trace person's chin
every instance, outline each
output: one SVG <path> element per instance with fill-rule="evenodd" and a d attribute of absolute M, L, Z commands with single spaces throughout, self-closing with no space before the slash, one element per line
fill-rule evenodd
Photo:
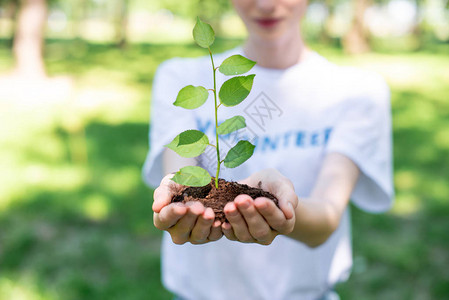
<path fill-rule="evenodd" d="M 251 27 L 252 27 L 249 33 L 254 34 L 263 39 L 270 40 L 274 40 L 281 37 L 282 35 L 283 30 L 281 24 L 277 24 L 276 26 L 261 26 L 256 22 L 254 22 Z"/>
<path fill-rule="evenodd" d="M 259 38 L 267 41 L 272 42 L 281 39 L 282 35 L 283 37 L 282 30 L 260 30 L 260 29 L 255 32 Z"/>

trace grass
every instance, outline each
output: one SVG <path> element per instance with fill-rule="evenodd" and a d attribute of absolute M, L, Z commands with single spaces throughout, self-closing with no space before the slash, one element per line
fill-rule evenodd
<path fill-rule="evenodd" d="M 47 69 L 52 76 L 69 75 L 73 80 L 74 92 L 54 101 L 0 99 L 0 250 L 0 299 L 52 300 L 57 299 L 171 299 L 170 293 L 164 290 L 160 282 L 159 246 L 161 233 L 152 226 L 151 213 L 152 192 L 140 180 L 140 170 L 148 148 L 147 139 L 151 84 L 157 64 L 170 57 L 203 55 L 202 50 L 192 45 L 181 46 L 141 44 L 120 50 L 107 45 L 87 44 L 81 41 L 55 41 L 48 41 L 46 57 Z M 353 58 L 345 57 L 339 49 L 329 49 L 316 45 L 316 49 L 331 60 L 343 64 L 357 65 L 378 71 L 386 77 L 392 88 L 395 181 L 397 197 L 394 208 L 386 214 L 370 215 L 353 207 L 354 271 L 349 281 L 336 287 L 344 299 L 449 299 L 449 240 L 447 236 L 449 205 L 449 58 L 443 53 L 422 52 L 410 53 L 376 53 Z M 0 68 L 5 71 L 14 63 L 6 41 L 0 41 Z M 222 40 L 217 45 L 216 52 L 233 47 L 240 41 Z"/>

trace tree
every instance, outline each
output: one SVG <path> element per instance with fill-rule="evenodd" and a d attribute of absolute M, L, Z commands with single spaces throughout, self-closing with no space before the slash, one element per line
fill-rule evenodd
<path fill-rule="evenodd" d="M 370 6 L 371 2 L 370 0 L 352 0 L 353 8 L 353 16 L 351 26 L 346 34 L 343 39 L 343 47 L 345 51 L 350 54 L 358 54 L 366 52 L 370 50 L 369 37 L 368 31 L 365 26 L 364 17 L 366 9 Z"/>
<path fill-rule="evenodd" d="M 78 39 L 82 39 L 82 34 L 83 30 L 82 25 L 83 21 L 87 18 L 89 9 L 88 2 L 88 0 L 77 0 L 74 4 L 72 0 L 71 6 L 72 16 L 72 20 L 74 24 L 73 28 L 73 32 L 74 36 Z"/>
<path fill-rule="evenodd" d="M 116 10 L 115 14 L 116 18 L 115 22 L 115 40 L 117 45 L 121 48 L 125 47 L 127 42 L 128 13 L 129 7 L 129 0 L 118 0 L 116 4 Z"/>
<path fill-rule="evenodd" d="M 221 30 L 220 27 L 221 19 L 225 12 L 231 9 L 230 0 L 187 0 L 183 1 L 175 0 L 160 0 L 161 7 L 169 10 L 175 14 L 181 16 L 194 19 L 197 16 L 201 17 L 204 20 L 211 24 L 218 36 Z"/>
<path fill-rule="evenodd" d="M 331 26 L 333 19 L 335 16 L 336 1 L 334 0 L 325 0 L 324 3 L 326 5 L 328 12 L 326 19 L 322 26 L 319 37 L 320 41 L 324 43 L 325 44 L 329 44 L 330 43 L 332 39 L 329 33 L 329 30 Z"/>
<path fill-rule="evenodd" d="M 16 23 L 16 28 L 13 45 L 13 50 L 16 61 L 15 73 L 19 76 L 35 78 L 39 78 L 46 77 L 46 73 L 43 60 L 44 32 L 47 18 L 48 6 L 46 0 L 21 0 Z"/>

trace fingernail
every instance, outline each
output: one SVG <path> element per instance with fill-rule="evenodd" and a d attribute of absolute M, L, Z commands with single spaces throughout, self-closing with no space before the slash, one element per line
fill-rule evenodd
<path fill-rule="evenodd" d="M 203 219 L 208 220 L 208 221 L 214 219 L 214 213 L 212 209 L 213 208 L 207 207 L 209 208 L 206 208 L 202 216 L 203 216 Z"/>
<path fill-rule="evenodd" d="M 227 214 L 231 216 L 236 216 L 238 212 L 236 211 L 238 210 L 231 210 L 233 211 L 229 211 L 225 214 Z"/>
<path fill-rule="evenodd" d="M 246 200 L 238 205 L 240 206 L 238 207 L 247 208 L 250 206 L 250 202 L 247 200 Z"/>
<path fill-rule="evenodd" d="M 254 203 L 257 208 L 260 209 L 266 209 L 268 207 L 268 203 L 266 201 L 262 200 L 257 200 L 259 199 L 263 199 L 261 198 L 257 198 Z"/>

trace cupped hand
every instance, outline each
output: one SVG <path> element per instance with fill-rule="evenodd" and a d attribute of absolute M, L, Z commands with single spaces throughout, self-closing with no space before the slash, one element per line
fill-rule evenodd
<path fill-rule="evenodd" d="M 271 193 L 279 200 L 279 209 L 272 200 L 264 197 L 253 199 L 247 195 L 239 195 L 233 201 L 226 204 L 224 211 L 229 222 L 221 225 L 224 234 L 228 239 L 248 243 L 258 243 L 263 245 L 267 245 L 271 244 L 275 237 L 280 234 L 286 235 L 292 232 L 296 221 L 295 210 L 298 204 L 298 198 L 294 190 L 292 182 L 278 171 L 274 169 L 265 169 L 252 175 L 239 183 L 246 184 L 253 187 L 259 187 L 259 181 L 262 189 Z"/>
<path fill-rule="evenodd" d="M 170 233 L 172 239 L 175 244 L 183 244 L 187 242 L 194 244 L 202 244 L 218 240 L 222 237 L 221 222 L 215 219 L 215 214 L 211 208 L 205 208 L 202 203 L 198 202 L 176 203 L 170 203 L 173 196 L 173 191 L 181 186 L 170 180 L 174 174 L 169 174 L 163 178 L 159 187 L 154 192 L 154 200 L 152 208 L 154 212 L 153 219 L 155 227 L 161 230 L 164 230 Z"/>

